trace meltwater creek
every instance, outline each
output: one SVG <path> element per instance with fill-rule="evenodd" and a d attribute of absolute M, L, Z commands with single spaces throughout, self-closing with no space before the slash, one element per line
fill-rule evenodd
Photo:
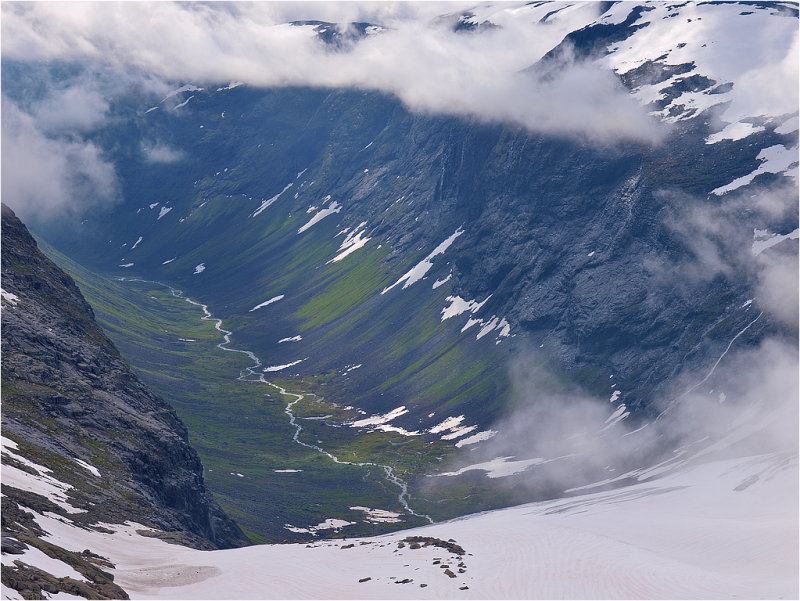
<path fill-rule="evenodd" d="M 408 488 L 406 482 L 395 475 L 391 466 L 370 462 L 354 462 L 342 460 L 320 446 L 300 440 L 300 435 L 303 429 L 292 410 L 296 404 L 306 397 L 317 397 L 313 394 L 290 392 L 265 378 L 264 374 L 258 371 L 263 364 L 261 360 L 251 351 L 230 347 L 232 332 L 222 328 L 222 320 L 213 316 L 206 305 L 186 297 L 181 290 L 160 282 L 143 280 L 131 278 L 119 278 L 123 281 L 135 281 L 155 284 L 169 289 L 172 295 L 200 308 L 203 312 L 202 320 L 214 322 L 216 328 L 223 336 L 223 341 L 215 346 L 224 351 L 245 354 L 254 364 L 242 370 L 237 378 L 238 380 L 260 382 L 276 390 L 281 394 L 295 398 L 286 404 L 284 412 L 288 416 L 289 422 L 295 429 L 292 439 L 296 444 L 313 449 L 329 458 L 335 463 L 360 467 L 373 467 L 382 469 L 385 474 L 386 479 L 399 489 L 398 502 L 408 514 L 426 519 L 430 523 L 434 523 L 431 517 L 425 514 L 421 514 L 413 510 L 408 503 Z"/>

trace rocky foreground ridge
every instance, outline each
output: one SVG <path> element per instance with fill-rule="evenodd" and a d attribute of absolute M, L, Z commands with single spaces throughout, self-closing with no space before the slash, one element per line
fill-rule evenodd
<path fill-rule="evenodd" d="M 95 322 L 93 313 L 72 279 L 40 252 L 34 239 L 11 210 L 2 206 L 2 387 L 3 484 L 2 488 L 3 584 L 33 598 L 41 598 L 43 592 L 62 591 L 94 598 L 118 598 L 126 596 L 92 553 L 73 553 L 42 540 L 42 534 L 29 510 L 40 514 L 50 512 L 87 528 L 102 529 L 99 524 L 133 522 L 162 531 L 172 541 L 201 549 L 228 548 L 248 544 L 247 538 L 210 497 L 204 483 L 200 459 L 188 441 L 187 429 L 171 407 L 141 382 Z M 57 578 L 13 560 L 12 554 L 23 556 L 32 547 L 73 567 L 86 579 Z"/>

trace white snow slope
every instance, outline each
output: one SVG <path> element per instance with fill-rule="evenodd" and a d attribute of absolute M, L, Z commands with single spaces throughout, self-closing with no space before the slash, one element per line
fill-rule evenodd
<path fill-rule="evenodd" d="M 137 525 L 113 526 L 114 535 L 83 530 L 52 517 L 36 515 L 51 541 L 73 550 L 90 549 L 114 562 L 115 581 L 135 599 L 396 598 L 446 599 L 451 598 L 798 598 L 798 487 L 797 454 L 773 454 L 700 464 L 657 480 L 604 492 L 510 508 L 373 538 L 319 541 L 313 544 L 265 545 L 222 551 L 197 551 L 136 534 Z M 397 548 L 407 535 L 454 539 L 467 554 L 460 558 L 441 547 Z M 15 557 L 3 555 L 4 564 Z M 456 577 L 445 574 L 446 565 Z M 15 598 L 7 588 L 2 594 Z"/>

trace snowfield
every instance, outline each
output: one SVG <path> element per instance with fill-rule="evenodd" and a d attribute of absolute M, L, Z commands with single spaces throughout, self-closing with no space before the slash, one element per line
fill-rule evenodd
<path fill-rule="evenodd" d="M 798 470 L 796 453 L 776 453 L 701 464 L 659 479 L 608 491 L 494 511 L 373 538 L 318 541 L 312 544 L 264 545 L 221 551 L 198 551 L 136 534 L 137 525 L 111 526 L 113 534 L 80 529 L 53 516 L 35 515 L 51 541 L 72 550 L 90 549 L 114 562 L 115 581 L 135 599 L 400 598 L 444 599 L 499 598 L 796 598 L 798 594 Z M 443 542 L 453 539 L 465 555 L 434 545 L 413 548 L 405 538 L 411 536 L 433 537 Z M 34 564 L 43 557 L 27 553 L 24 559 Z M 17 599 L 13 592 L 4 588 L 3 595 Z M 4 563 L 19 557 L 3 555 Z"/>

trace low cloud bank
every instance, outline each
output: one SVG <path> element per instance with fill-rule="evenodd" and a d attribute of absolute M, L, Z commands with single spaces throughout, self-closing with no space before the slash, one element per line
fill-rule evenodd
<path fill-rule="evenodd" d="M 500 433 L 491 439 L 460 455 L 458 460 L 441 470 L 452 473 L 470 465 L 485 464 L 497 458 L 510 457 L 517 461 L 540 459 L 533 466 L 510 477 L 485 480 L 485 484 L 504 488 L 516 494 L 518 502 L 554 497 L 576 490 L 598 490 L 602 487 L 650 478 L 697 461 L 772 453 L 796 454 L 798 445 L 798 350 L 796 345 L 779 338 L 768 338 L 758 346 L 730 352 L 708 380 L 697 386 L 706 374 L 699 369 L 689 370 L 672 384 L 673 395 L 655 402 L 656 409 L 664 411 L 658 419 L 614 422 L 613 413 L 620 407 L 598 399 L 578 389 L 557 384 L 540 356 L 533 352 L 521 358 L 514 371 L 517 408 L 508 416 L 491 427 Z M 426 487 L 447 487 L 449 478 L 427 478 Z"/>
<path fill-rule="evenodd" d="M 604 143 L 628 140 L 652 142 L 661 136 L 656 124 L 608 70 L 590 62 L 575 61 L 563 56 L 560 67 L 544 79 L 526 70 L 560 42 L 566 33 L 589 23 L 600 15 L 594 2 L 562 11 L 540 24 L 546 7 L 497 8 L 492 17 L 500 26 L 468 34 L 453 31 L 459 12 L 468 4 L 388 3 L 288 4 L 70 3 L 3 4 L 3 56 L 20 60 L 92 60 L 147 72 L 172 81 L 213 82 L 239 81 L 258 86 L 310 85 L 334 88 L 355 87 L 394 94 L 414 111 L 457 115 L 490 122 L 510 122 L 538 133 L 573 136 Z M 350 20 L 377 24 L 364 39 L 333 50 L 318 38 L 313 25 L 291 26 L 287 21 L 314 18 L 342 23 L 344 33 Z"/>

